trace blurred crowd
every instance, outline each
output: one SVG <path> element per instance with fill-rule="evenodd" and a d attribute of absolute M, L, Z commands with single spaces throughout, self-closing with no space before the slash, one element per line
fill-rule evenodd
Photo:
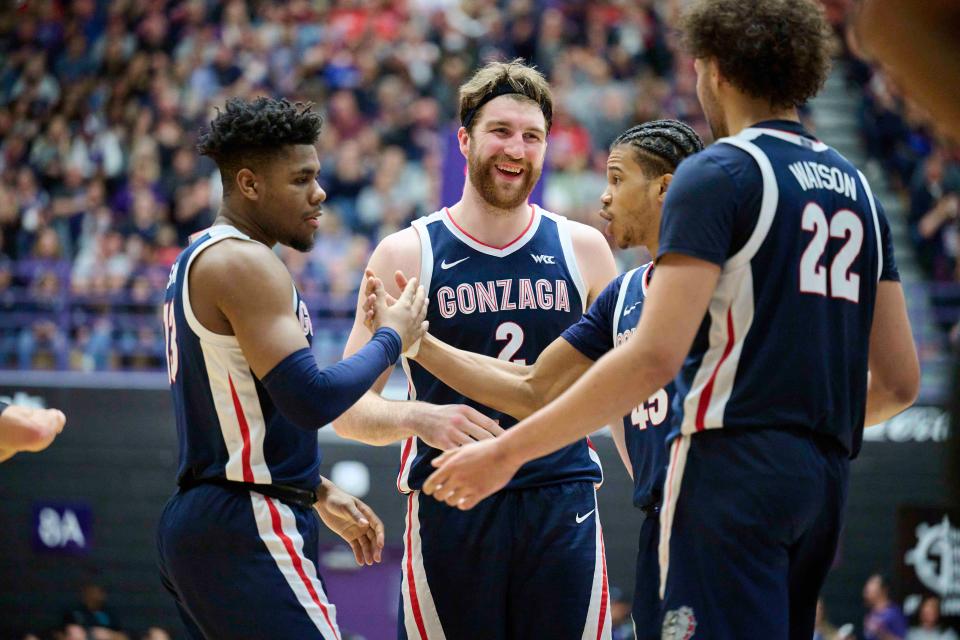
<path fill-rule="evenodd" d="M 543 181 L 543 206 L 595 225 L 607 147 L 616 135 L 637 121 L 666 116 L 684 119 L 703 130 L 692 63 L 681 54 L 665 24 L 676 10 L 675 0 L 603 0 L 590 3 L 554 0 L 314 0 L 272 1 L 154 0 L 32 0 L 0 16 L 0 316 L 0 367 L 80 369 L 161 368 L 164 347 L 156 311 L 171 263 L 191 234 L 211 224 L 222 190 L 214 165 L 193 150 L 198 134 L 228 97 L 267 95 L 314 101 L 326 118 L 321 141 L 322 185 L 328 194 L 320 240 L 309 255 L 279 249 L 318 317 L 331 319 L 316 348 L 336 357 L 363 267 L 377 239 L 440 207 L 445 181 L 464 179 L 444 174 L 444 154 L 456 131 L 457 87 L 485 60 L 521 57 L 538 66 L 551 80 L 557 104 Z"/>
<path fill-rule="evenodd" d="M 891 593 L 889 580 L 880 573 L 867 577 L 862 593 L 865 612 L 862 621 L 836 624 L 830 620 L 829 611 L 822 601 L 818 602 L 813 640 L 960 640 L 960 636 L 941 616 L 940 598 L 930 594 L 913 604 L 910 617 L 906 615 Z M 21 640 L 132 640 L 171 640 L 171 633 L 158 626 L 153 626 L 138 634 L 132 634 L 122 623 L 115 610 L 108 605 L 107 592 L 101 584 L 90 580 L 82 585 L 77 602 L 64 611 L 61 624 L 45 634 L 27 633 Z M 630 597 L 615 586 L 610 586 L 610 595 L 612 640 L 634 640 L 635 634 L 631 617 L 632 602 Z M 364 637 L 344 630 L 344 640 L 364 640 Z"/>
<path fill-rule="evenodd" d="M 866 579 L 862 594 L 866 611 L 859 630 L 850 622 L 838 626 L 829 619 L 829 612 L 821 599 L 817 604 L 814 640 L 960 640 L 956 631 L 941 618 L 941 599 L 934 595 L 929 595 L 913 604 L 915 610 L 909 619 L 891 593 L 889 581 L 883 574 L 873 574 Z"/>
<path fill-rule="evenodd" d="M 679 12 L 680 0 L 290 0 L 140 0 L 32 0 L 0 15 L 0 368 L 113 369 L 162 369 L 164 348 L 157 311 L 172 261 L 191 235 L 212 223 L 222 192 L 214 164 L 194 152 L 197 135 L 229 96 L 269 95 L 314 102 L 326 118 L 321 140 L 322 184 L 328 195 L 319 241 L 309 255 L 278 248 L 319 321 L 315 346 L 322 361 L 337 358 L 348 327 L 362 270 L 376 241 L 457 197 L 464 177 L 450 169 L 449 155 L 456 128 L 457 88 L 484 60 L 520 57 L 542 69 L 552 84 L 557 104 L 539 200 L 547 209 L 595 225 L 607 147 L 614 137 L 634 123 L 660 117 L 685 119 L 709 139 L 695 95 L 695 73 L 668 26 Z M 927 117 L 902 97 L 886 75 L 855 59 L 856 41 L 847 28 L 850 0 L 823 0 L 846 54 L 847 81 L 862 94 L 861 130 L 868 151 L 909 205 L 909 230 L 919 262 L 932 282 L 940 324 L 960 335 L 960 230 L 960 151 L 938 138 Z M 626 252 L 621 266 L 633 266 L 642 256 Z"/>

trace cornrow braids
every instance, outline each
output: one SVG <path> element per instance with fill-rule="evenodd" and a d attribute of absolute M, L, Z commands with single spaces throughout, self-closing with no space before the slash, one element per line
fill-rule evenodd
<path fill-rule="evenodd" d="M 703 150 L 703 143 L 700 137 L 691 127 L 677 120 L 664 119 L 647 122 L 630 128 L 615 139 L 611 145 L 611 149 L 620 145 L 631 145 L 634 149 L 637 160 L 649 177 L 654 177 L 668 173 L 673 173 L 684 158 Z"/>

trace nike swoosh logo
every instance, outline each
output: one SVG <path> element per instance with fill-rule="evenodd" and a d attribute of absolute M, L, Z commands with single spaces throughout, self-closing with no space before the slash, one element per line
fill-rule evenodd
<path fill-rule="evenodd" d="M 470 256 L 458 260 L 450 263 L 448 263 L 444 260 L 441 264 L 441 268 L 445 270 L 449 269 L 469 259 Z"/>
<path fill-rule="evenodd" d="M 581 516 L 580 517 L 579 512 L 575 517 L 577 524 L 579 524 L 585 521 L 590 515 L 594 513 L 595 509 L 594 509 Z"/>

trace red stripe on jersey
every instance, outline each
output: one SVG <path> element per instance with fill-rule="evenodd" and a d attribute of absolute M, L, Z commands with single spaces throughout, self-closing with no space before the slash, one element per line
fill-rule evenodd
<path fill-rule="evenodd" d="M 401 459 L 400 471 L 397 480 L 397 488 L 399 492 L 403 493 L 404 490 L 401 487 L 401 479 L 405 473 L 407 461 L 410 454 L 415 436 L 411 436 L 406 440 L 402 454 Z"/>
<path fill-rule="evenodd" d="M 413 494 L 411 493 L 408 498 L 407 535 L 407 579 L 411 602 L 411 606 L 416 624 L 421 638 L 424 640 L 428 639 L 427 633 L 424 624 L 415 585 L 415 581 L 413 569 L 412 524 Z"/>
<path fill-rule="evenodd" d="M 271 498 L 265 496 L 265 500 L 269 508 L 271 515 L 272 524 L 274 531 L 281 540 L 303 584 L 307 590 L 315 604 L 319 607 L 327 623 L 333 632 L 335 638 L 339 639 L 336 629 L 330 619 L 327 608 L 321 601 L 312 583 L 306 575 L 300 556 L 295 550 L 292 540 L 289 537 L 283 530 L 280 515 Z"/>
<path fill-rule="evenodd" d="M 703 391 L 698 405 L 696 421 L 696 431 L 702 431 L 705 427 L 704 422 L 706 412 L 709 406 L 716 377 L 720 368 L 731 352 L 733 348 L 735 338 L 732 314 L 732 307 L 728 309 L 727 320 L 727 342 L 724 351 Z"/>
<path fill-rule="evenodd" d="M 602 527 L 600 529 L 600 536 L 602 563 L 602 591 L 597 634 L 597 640 L 600 640 L 603 634 L 608 598 L 608 582 L 605 555 L 605 548 Z M 600 526 L 598 521 L 597 526 Z"/>
<path fill-rule="evenodd" d="M 504 250 L 517 242 L 530 230 L 535 218 L 535 211 L 533 205 L 530 205 L 530 218 L 527 225 L 524 229 L 515 239 L 500 247 L 488 244 L 478 239 L 469 233 L 456 222 L 452 216 L 448 208 L 444 208 L 445 211 L 452 224 L 461 232 L 473 241 L 490 248 L 498 250 Z"/>
<path fill-rule="evenodd" d="M 590 439 L 588 435 L 585 439 L 587 444 L 588 448 L 593 450 L 596 451 L 596 448 L 591 439 Z"/>
<path fill-rule="evenodd" d="M 188 239 L 188 244 L 191 244 L 204 234 L 210 231 L 210 227 L 201 230 L 196 232 L 190 235 Z"/>
<path fill-rule="evenodd" d="M 254 482 L 254 477 L 251 462 L 251 451 L 249 425 L 248 424 L 231 376 L 228 373 L 228 380 L 234 406 L 238 421 L 243 443 L 241 454 L 243 477 L 244 482 Z"/>

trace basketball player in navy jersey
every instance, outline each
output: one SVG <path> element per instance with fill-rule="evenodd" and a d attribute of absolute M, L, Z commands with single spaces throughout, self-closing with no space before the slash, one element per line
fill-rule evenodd
<path fill-rule="evenodd" d="M 412 640 L 501 640 L 539 637 L 555 639 L 610 638 L 611 630 L 604 555 L 594 485 L 602 481 L 598 458 L 584 437 L 522 468 L 508 488 L 467 514 L 424 495 L 419 488 L 431 471 L 430 461 L 446 449 L 508 431 L 515 419 L 464 397 L 414 362 L 406 362 L 412 402 L 390 402 L 371 392 L 333 424 L 340 434 L 375 444 L 403 440 L 398 488 L 408 495 L 399 636 Z M 541 173 L 552 116 L 552 94 L 542 74 L 518 61 L 487 64 L 460 88 L 458 144 L 468 167 L 462 200 L 381 241 L 368 264 L 372 272 L 417 274 L 428 292 L 430 326 L 437 337 L 460 348 L 519 363 L 535 361 L 542 350 L 578 319 L 617 272 L 612 255 L 602 233 L 534 206 L 527 200 Z M 455 431 L 445 442 L 428 432 L 443 409 L 422 402 L 467 406 L 491 423 L 465 429 L 441 415 Z M 369 340 L 360 293 L 356 320 L 346 353 Z M 392 296 L 400 294 L 393 281 L 385 285 Z"/>
<path fill-rule="evenodd" d="M 643 307 L 645 294 L 654 269 L 650 262 L 615 278 L 601 293 L 584 316 L 546 347 L 534 363 L 526 366 L 451 347 L 430 335 L 425 336 L 413 359 L 460 394 L 521 420 L 563 392 L 606 352 L 625 343 L 635 331 Z M 657 251 L 661 207 L 676 168 L 683 159 L 703 149 L 701 138 L 690 127 L 676 120 L 659 120 L 638 125 L 621 134 L 612 144 L 607 162 L 607 188 L 601 198 L 601 216 L 609 222 L 609 233 L 621 248 L 644 246 L 654 255 Z M 659 609 L 658 518 L 667 463 L 665 440 L 669 428 L 670 400 L 675 392 L 671 382 L 622 417 L 623 427 L 611 427 L 611 432 L 634 484 L 633 504 L 646 514 L 640 530 L 632 615 L 637 637 L 641 640 L 660 638 Z M 372 278 L 369 303 L 372 319 L 378 281 Z M 402 275 L 397 280 L 398 287 L 407 285 Z"/>
<path fill-rule="evenodd" d="M 802 128 L 795 109 L 818 91 L 829 68 L 829 37 L 820 8 L 810 0 L 712 0 L 693 3 L 681 24 L 698 73 L 698 95 L 718 143 L 680 164 L 664 203 L 656 270 L 637 332 L 624 347 L 611 351 L 555 401 L 492 442 L 471 445 L 445 455 L 423 489 L 465 509 L 506 484 L 523 462 L 552 450 L 613 419 L 676 377 L 668 468 L 661 519 L 660 558 L 665 638 L 811 638 L 817 595 L 834 556 L 845 507 L 849 461 L 860 449 L 863 425 L 883 421 L 911 404 L 919 387 L 919 369 L 885 217 L 865 178 L 848 161 Z"/>
<path fill-rule="evenodd" d="M 172 266 L 163 311 L 169 378 L 173 394 L 179 444 L 178 487 L 161 515 L 157 542 L 163 583 L 174 597 L 188 631 L 193 638 L 339 639 L 334 606 L 328 601 L 317 567 L 319 519 L 349 542 L 359 563 L 379 561 L 383 542 L 382 523 L 368 507 L 319 476 L 320 455 L 315 432 L 358 399 L 425 329 L 425 292 L 411 279 L 394 314 L 391 306 L 370 339 L 352 357 L 320 371 L 310 349 L 312 327 L 307 307 L 273 248 L 278 242 L 305 252 L 312 247 L 325 194 L 316 181 L 320 167 L 315 147 L 322 120 L 309 107 L 260 97 L 253 102 L 231 98 L 200 139 L 199 151 L 215 159 L 221 174 L 225 198 L 213 227 L 197 234 Z"/>

